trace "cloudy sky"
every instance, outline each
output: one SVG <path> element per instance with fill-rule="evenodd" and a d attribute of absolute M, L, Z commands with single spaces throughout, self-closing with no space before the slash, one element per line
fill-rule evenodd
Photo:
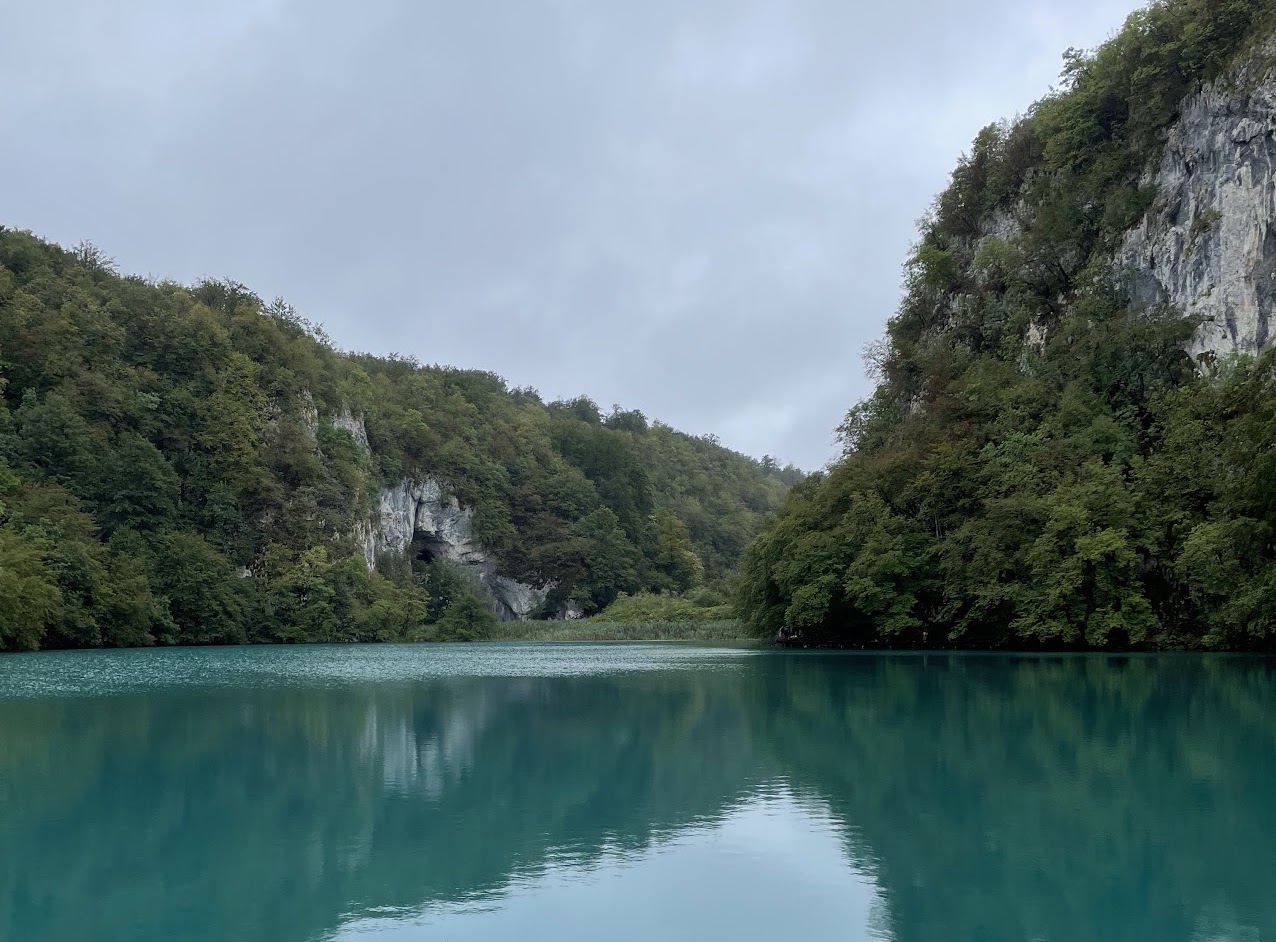
<path fill-rule="evenodd" d="M 832 431 L 849 405 L 869 391 L 859 355 L 893 311 L 914 223 L 982 124 L 1021 111 L 1056 80 L 1063 48 L 1101 43 L 1137 4 L 1132 0 L 465 0 L 43 0 L 7 5 L 0 37 L 0 221 L 69 245 L 89 238 L 128 271 L 190 281 L 206 276 L 234 277 L 267 298 L 282 296 L 327 329 L 339 346 L 495 371 L 550 398 L 587 394 L 603 405 L 620 403 L 694 433 L 715 432 L 732 448 L 818 467 L 834 454 Z"/>

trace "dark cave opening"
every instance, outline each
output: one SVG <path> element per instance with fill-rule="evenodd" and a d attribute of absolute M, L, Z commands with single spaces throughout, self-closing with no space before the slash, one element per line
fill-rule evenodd
<path fill-rule="evenodd" d="M 425 566 L 440 558 L 446 558 L 448 545 L 446 541 L 430 534 L 417 534 L 412 541 L 409 557 L 415 563 Z"/>

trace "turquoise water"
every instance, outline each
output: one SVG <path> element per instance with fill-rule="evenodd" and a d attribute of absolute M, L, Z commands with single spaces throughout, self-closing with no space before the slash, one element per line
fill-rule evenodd
<path fill-rule="evenodd" d="M 1059 658 L 791 653 L 652 645 L 513 645 L 205 649 L 56 653 L 0 657 L 0 940 L 51 942 L 194 940 L 896 940 L 900 942 L 1276 940 L 1276 670 L 1270 660 L 1196 656 Z"/>

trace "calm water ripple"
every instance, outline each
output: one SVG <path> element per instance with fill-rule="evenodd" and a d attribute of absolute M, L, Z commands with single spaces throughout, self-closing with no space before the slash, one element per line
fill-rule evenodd
<path fill-rule="evenodd" d="M 52 653 L 0 657 L 0 940 L 44 942 L 214 940 L 764 939 L 1214 942 L 1276 941 L 1276 671 L 1269 660 L 1223 657 L 1042 657 L 810 654 L 668 645 L 440 645 L 209 649 Z"/>

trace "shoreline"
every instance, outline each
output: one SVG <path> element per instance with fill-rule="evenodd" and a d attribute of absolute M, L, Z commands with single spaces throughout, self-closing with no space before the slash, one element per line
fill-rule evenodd
<path fill-rule="evenodd" d="M 681 641 L 745 643 L 770 646 L 770 640 L 749 633 L 740 620 L 684 621 L 607 622 L 594 620 L 505 622 L 484 641 L 537 641 L 554 642 L 583 641 L 602 642 Z"/>

